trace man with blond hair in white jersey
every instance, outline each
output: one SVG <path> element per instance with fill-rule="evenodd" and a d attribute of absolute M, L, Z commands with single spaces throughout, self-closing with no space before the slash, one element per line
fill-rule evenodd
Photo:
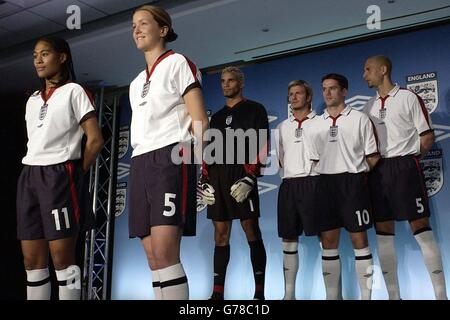
<path fill-rule="evenodd" d="M 314 208 L 314 198 L 318 175 L 313 169 L 313 162 L 310 158 L 306 145 L 304 131 L 315 130 L 311 124 L 316 115 L 311 106 L 313 94 L 311 86 L 305 80 L 293 80 L 288 85 L 288 99 L 291 111 L 288 118 L 279 124 L 277 128 L 276 143 L 277 156 L 280 164 L 280 175 L 283 179 L 278 194 L 278 235 L 282 238 L 283 254 L 283 265 L 285 284 L 284 300 L 295 300 L 295 284 L 299 265 L 298 246 L 298 238 L 303 232 L 308 236 L 317 235 L 317 229 Z"/>

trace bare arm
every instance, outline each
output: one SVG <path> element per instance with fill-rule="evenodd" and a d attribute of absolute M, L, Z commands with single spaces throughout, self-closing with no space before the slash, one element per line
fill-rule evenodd
<path fill-rule="evenodd" d="M 428 152 L 435 141 L 435 136 L 433 131 L 430 131 L 420 137 L 420 154 L 421 152 L 420 158 L 423 158 Z"/>
<path fill-rule="evenodd" d="M 366 161 L 370 169 L 371 170 L 372 170 L 380 159 L 380 155 L 377 153 L 372 155 L 366 156 Z"/>
<path fill-rule="evenodd" d="M 188 112 L 192 119 L 192 132 L 197 142 L 194 152 L 195 153 L 196 161 L 200 161 L 197 163 L 203 163 L 201 162 L 204 146 L 204 134 L 209 126 L 209 121 L 206 113 L 204 104 L 203 95 L 201 89 L 197 87 L 190 90 L 183 96 L 186 106 Z"/>
<path fill-rule="evenodd" d="M 80 124 L 87 138 L 86 144 L 83 157 L 83 172 L 85 173 L 89 170 L 90 166 L 94 163 L 96 158 L 103 146 L 104 140 L 100 129 L 96 117 L 91 117 Z"/>

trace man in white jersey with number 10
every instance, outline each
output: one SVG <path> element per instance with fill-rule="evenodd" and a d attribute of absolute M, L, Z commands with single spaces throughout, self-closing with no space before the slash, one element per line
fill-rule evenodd
<path fill-rule="evenodd" d="M 318 116 L 314 119 L 312 135 L 307 141 L 311 142 L 311 160 L 318 160 L 316 171 L 320 174 L 316 189 L 316 208 L 321 241 L 323 250 L 322 255 L 322 265 L 327 299 L 340 299 L 340 262 L 338 248 L 341 228 L 344 227 L 349 232 L 354 250 L 355 256 L 355 267 L 361 291 L 361 299 L 368 301 L 371 297 L 371 289 L 373 269 L 372 255 L 368 243 L 366 230 L 372 226 L 370 202 L 367 177 L 367 173 L 376 163 L 379 159 L 379 155 L 375 130 L 368 116 L 350 107 L 345 105 L 345 98 L 348 92 L 348 80 L 342 75 L 333 73 L 325 75 L 322 79 L 322 89 L 326 108 L 322 116 Z"/>

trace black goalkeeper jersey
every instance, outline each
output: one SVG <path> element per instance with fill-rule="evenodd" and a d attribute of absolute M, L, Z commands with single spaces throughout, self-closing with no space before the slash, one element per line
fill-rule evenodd
<path fill-rule="evenodd" d="M 210 122 L 210 128 L 217 129 L 221 132 L 223 141 L 222 156 L 216 152 L 211 152 L 215 159 L 209 166 L 220 164 L 237 165 L 243 165 L 245 169 L 246 173 L 258 176 L 260 175 L 260 169 L 264 162 L 268 152 L 269 132 L 267 113 L 265 107 L 261 104 L 250 100 L 244 99 L 233 107 L 225 106 L 213 115 Z M 211 143 L 216 142 L 215 147 L 220 148 L 213 134 L 211 138 Z"/>

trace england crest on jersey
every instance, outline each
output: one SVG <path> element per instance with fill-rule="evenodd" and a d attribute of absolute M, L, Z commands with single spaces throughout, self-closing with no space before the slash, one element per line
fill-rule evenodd
<path fill-rule="evenodd" d="M 123 213 L 126 206 L 126 197 L 127 193 L 126 191 L 127 187 L 127 183 L 126 182 L 122 182 L 117 184 L 116 193 L 116 201 L 115 216 L 116 218 L 120 216 Z"/>
<path fill-rule="evenodd" d="M 438 105 L 438 89 L 437 72 L 428 72 L 425 73 L 407 76 L 407 88 L 411 90 L 420 96 L 424 102 L 427 109 L 430 114 L 435 110 Z"/>
<path fill-rule="evenodd" d="M 119 138 L 118 155 L 119 159 L 123 158 L 127 152 L 128 151 L 129 141 L 129 127 L 127 126 L 123 126 L 125 127 L 121 127 L 119 133 Z"/>
<path fill-rule="evenodd" d="M 329 134 L 331 138 L 333 138 L 337 137 L 338 133 L 338 126 L 334 125 L 332 126 L 330 126 Z"/>
<path fill-rule="evenodd" d="M 39 114 L 39 120 L 42 121 L 45 117 L 47 113 L 48 105 L 46 102 L 45 104 L 41 106 Z"/>
<path fill-rule="evenodd" d="M 428 195 L 430 197 L 438 193 L 441 189 L 443 185 L 444 179 L 442 160 L 442 149 L 432 149 L 427 154 L 420 162 L 423 172 Z"/>
<path fill-rule="evenodd" d="M 225 121 L 225 122 L 227 126 L 231 124 L 232 120 L 232 115 L 229 115 L 229 117 L 228 115 Z"/>
<path fill-rule="evenodd" d="M 142 92 L 141 95 L 142 98 L 145 98 L 149 91 L 150 85 L 150 81 L 146 81 L 143 86 Z"/>

